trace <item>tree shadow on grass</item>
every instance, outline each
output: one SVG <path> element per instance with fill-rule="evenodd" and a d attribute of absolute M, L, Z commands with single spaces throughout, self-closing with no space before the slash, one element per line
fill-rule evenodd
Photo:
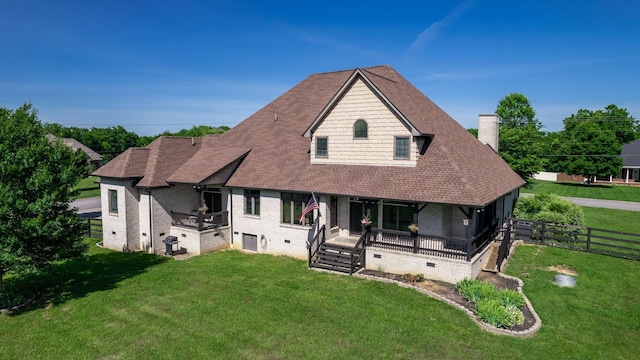
<path fill-rule="evenodd" d="M 21 293 L 34 295 L 33 301 L 13 315 L 18 315 L 27 311 L 43 308 L 50 304 L 58 305 L 72 299 L 81 298 L 92 292 L 103 291 L 116 288 L 118 283 L 126 279 L 134 277 L 145 272 L 152 267 L 167 262 L 169 258 L 140 252 L 136 253 L 123 253 L 112 251 L 102 250 L 82 260 L 66 261 L 38 274 L 33 274 L 7 279 L 6 283 L 7 289 L 17 290 Z"/>
<path fill-rule="evenodd" d="M 591 188 L 606 189 L 612 189 L 613 187 L 612 185 L 604 184 L 593 184 L 587 185 L 580 183 L 560 182 L 556 184 L 559 185 L 569 187 Z"/>

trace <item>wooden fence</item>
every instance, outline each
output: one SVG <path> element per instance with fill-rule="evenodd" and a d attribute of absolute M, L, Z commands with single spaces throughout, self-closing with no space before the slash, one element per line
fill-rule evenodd
<path fill-rule="evenodd" d="M 630 259 L 640 261 L 640 234 L 622 232 L 581 226 L 561 225 L 522 219 L 511 218 L 510 221 L 512 228 L 511 237 L 514 241 L 518 239 L 543 245 L 554 246 Z"/>
<path fill-rule="evenodd" d="M 97 238 L 102 239 L 103 235 L 102 230 L 102 220 L 100 219 L 88 219 L 84 220 L 85 221 L 86 227 L 85 235 L 88 237 Z"/>

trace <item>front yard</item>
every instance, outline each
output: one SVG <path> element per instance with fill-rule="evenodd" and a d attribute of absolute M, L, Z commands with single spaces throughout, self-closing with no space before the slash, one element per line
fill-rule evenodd
<path fill-rule="evenodd" d="M 533 180 L 531 188 L 522 188 L 520 192 L 537 194 L 542 193 L 554 193 L 561 196 L 588 198 L 625 201 L 631 201 L 640 202 L 640 186 L 616 185 L 596 183 L 588 186 L 577 183 L 566 183 L 549 181 Z"/>
<path fill-rule="evenodd" d="M 509 273 L 525 280 L 524 290 L 542 319 L 543 326 L 533 338 L 521 339 L 494 335 L 482 330 L 463 312 L 412 290 L 388 284 L 308 270 L 304 261 L 266 255 L 248 255 L 233 251 L 218 252 L 181 261 L 139 253 L 125 254 L 100 249 L 93 246 L 88 260 L 63 264 L 46 275 L 22 280 L 20 285 L 42 289 L 39 294 L 40 301 L 21 313 L 0 315 L 0 345 L 3 357 L 15 359 L 39 358 L 96 359 L 224 358 L 235 359 L 287 358 L 334 359 L 357 358 L 470 358 L 479 359 L 510 358 L 545 359 L 550 358 L 634 358 L 640 350 L 640 309 L 637 305 L 640 284 L 637 280 L 640 263 L 632 261 L 559 249 L 521 246 L 510 260 Z M 556 273 L 549 266 L 563 266 L 577 272 L 578 287 L 572 289 L 555 287 L 551 280 Z M 8 286 L 18 285 L 7 279 Z"/>

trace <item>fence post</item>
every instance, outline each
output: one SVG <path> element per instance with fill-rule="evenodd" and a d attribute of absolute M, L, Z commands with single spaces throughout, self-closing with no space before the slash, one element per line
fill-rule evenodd
<path fill-rule="evenodd" d="M 91 219 L 87 219 L 87 237 L 91 237 L 92 234 L 91 229 Z"/>
<path fill-rule="evenodd" d="M 541 245 L 544 245 L 544 240 L 546 228 L 546 223 L 544 222 L 542 222 L 541 231 Z"/>
<path fill-rule="evenodd" d="M 589 252 L 590 252 L 590 247 L 591 233 L 592 229 L 593 228 L 589 227 L 587 229 L 587 240 L 586 251 Z"/>
<path fill-rule="evenodd" d="M 414 253 L 418 253 L 419 246 L 418 235 L 417 233 L 413 232 L 411 232 L 411 237 L 413 241 L 414 248 L 413 251 Z"/>

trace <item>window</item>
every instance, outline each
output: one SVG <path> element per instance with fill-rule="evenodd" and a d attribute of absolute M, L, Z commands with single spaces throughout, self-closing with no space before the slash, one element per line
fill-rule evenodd
<path fill-rule="evenodd" d="M 283 224 L 297 224 L 303 210 L 311 198 L 311 194 L 289 193 L 281 192 L 282 210 L 282 217 L 281 219 Z M 306 214 L 304 220 L 304 224 L 311 224 L 313 221 L 313 215 L 314 211 L 313 211 Z"/>
<path fill-rule="evenodd" d="M 260 215 L 260 190 L 252 190 L 244 189 L 245 207 L 245 214 L 252 215 Z"/>
<path fill-rule="evenodd" d="M 385 229 L 401 231 L 409 231 L 408 227 L 413 221 L 413 209 L 405 204 L 384 203 L 383 208 L 383 228 Z"/>
<path fill-rule="evenodd" d="M 118 214 L 118 201 L 117 190 L 108 190 L 109 204 L 109 213 L 114 214 Z"/>
<path fill-rule="evenodd" d="M 316 138 L 316 157 L 328 157 L 328 138 L 326 137 L 320 137 Z"/>
<path fill-rule="evenodd" d="M 409 137 L 396 137 L 395 140 L 395 145 L 394 158 L 399 159 L 409 159 L 410 157 L 409 153 L 410 145 Z"/>
<path fill-rule="evenodd" d="M 362 119 L 360 119 L 355 122 L 354 127 L 354 138 L 358 139 L 359 138 L 367 138 L 368 136 L 368 125 L 366 121 Z"/>

